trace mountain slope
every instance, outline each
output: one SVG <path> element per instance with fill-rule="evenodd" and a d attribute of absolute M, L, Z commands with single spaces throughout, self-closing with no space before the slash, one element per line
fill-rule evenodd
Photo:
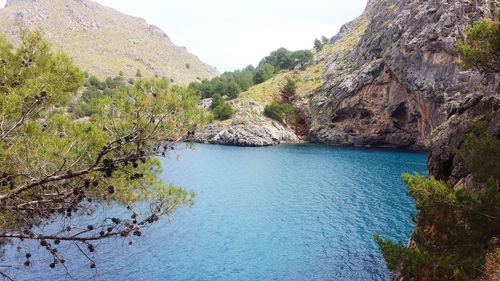
<path fill-rule="evenodd" d="M 148 24 L 142 19 L 126 15 L 88 0 L 8 0 L 6 7 L 0 10 L 0 32 L 15 42 L 19 41 L 18 34 L 20 28 L 39 29 L 55 48 L 59 48 L 70 55 L 81 68 L 101 78 L 114 77 L 122 70 L 127 77 L 134 77 L 138 68 L 146 78 L 156 75 L 173 79 L 176 84 L 186 84 L 197 79 L 212 78 L 217 75 L 216 69 L 202 62 L 184 48 L 175 46 L 164 32 L 157 27 Z"/>

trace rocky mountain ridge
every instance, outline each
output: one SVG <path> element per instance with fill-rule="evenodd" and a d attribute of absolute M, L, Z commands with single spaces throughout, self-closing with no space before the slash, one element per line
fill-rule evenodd
<path fill-rule="evenodd" d="M 56 49 L 60 49 L 71 56 L 82 69 L 103 79 L 109 76 L 115 77 L 121 70 L 126 77 L 135 77 L 138 68 L 144 77 L 166 77 L 175 83 L 184 85 L 199 79 L 210 79 L 219 74 L 216 69 L 202 62 L 195 56 L 189 53 L 185 48 L 174 45 L 166 33 L 156 26 L 150 25 L 143 19 L 129 16 L 89 0 L 7 0 L 5 8 L 0 9 L 0 32 L 13 42 L 19 42 L 19 29 L 41 30 L 46 38 Z"/>

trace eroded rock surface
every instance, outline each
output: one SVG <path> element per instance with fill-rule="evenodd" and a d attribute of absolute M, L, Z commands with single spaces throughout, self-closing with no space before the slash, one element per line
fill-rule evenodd
<path fill-rule="evenodd" d="M 262 115 L 264 108 L 262 105 L 252 102 L 236 100 L 232 102 L 236 110 L 235 116 L 231 120 L 221 121 L 217 121 L 207 125 L 196 132 L 194 136 L 195 141 L 204 143 L 219 144 L 242 146 L 266 146 L 284 143 L 297 143 L 301 141 L 294 132 L 289 128 L 281 124 Z"/>
<path fill-rule="evenodd" d="M 440 127 L 436 128 L 429 150 L 428 167 L 431 175 L 454 186 L 464 185 L 468 189 L 476 189 L 481 185 L 475 182 L 471 173 L 462 163 L 461 156 L 457 153 L 463 144 L 465 135 L 470 131 L 473 123 L 479 121 L 486 122 L 487 132 L 497 138 L 500 138 L 500 95 L 492 96 L 485 96 L 481 94 L 471 94 L 455 105 L 450 108 L 450 114 L 447 120 Z M 470 190 L 474 192 L 478 190 Z"/>
<path fill-rule="evenodd" d="M 460 71 L 457 65 L 458 55 L 456 49 L 457 42 L 470 22 L 491 15 L 489 3 L 485 0 L 450 1 L 440 0 L 419 0 L 387 1 L 371 0 L 363 16 L 344 27 L 339 34 L 331 39 L 331 45 L 359 30 L 364 20 L 369 22 L 355 48 L 346 52 L 337 52 L 329 57 L 325 74 L 326 83 L 322 92 L 314 97 L 311 104 L 313 114 L 310 133 L 311 139 L 320 142 L 342 145 L 404 147 L 418 149 L 426 148 L 430 144 L 432 130 L 446 120 L 446 108 L 448 104 L 461 99 L 471 93 L 480 92 L 486 95 L 493 95 L 499 80 L 494 77 L 483 77 L 479 73 L 470 71 Z"/>

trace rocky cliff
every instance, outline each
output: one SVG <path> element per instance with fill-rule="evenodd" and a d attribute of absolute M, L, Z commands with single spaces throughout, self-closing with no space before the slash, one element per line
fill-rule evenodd
<path fill-rule="evenodd" d="M 144 77 L 163 76 L 173 80 L 176 84 L 185 84 L 200 79 L 216 77 L 217 73 L 216 69 L 202 62 L 184 48 L 174 45 L 168 36 L 156 26 L 149 25 L 145 20 L 129 16 L 112 9 L 100 5 L 90 0 L 8 0 L 6 7 L 0 10 L 0 32 L 14 42 L 20 41 L 18 35 L 20 28 L 35 29 L 41 30 L 46 38 L 55 46 L 71 56 L 81 68 L 103 79 L 109 76 L 115 77 L 121 70 L 128 77 L 134 77 L 138 68 Z"/>
<path fill-rule="evenodd" d="M 236 109 L 235 116 L 229 120 L 209 124 L 201 131 L 195 133 L 194 139 L 198 142 L 216 144 L 220 144 L 240 146 L 268 146 L 283 143 L 297 143 L 301 141 L 296 134 L 287 127 L 262 115 L 264 107 L 256 102 L 237 100 L 231 103 Z"/>
<path fill-rule="evenodd" d="M 495 94 L 498 83 L 498 77 L 483 77 L 479 73 L 468 71 L 460 71 L 457 65 L 458 55 L 456 50 L 457 42 L 470 22 L 491 15 L 492 2 L 484 0 L 452 1 L 442 0 L 409 0 L 395 1 L 371 0 L 362 17 L 347 25 L 329 42 L 332 46 L 347 36 L 351 36 L 362 25 L 366 26 L 355 46 L 351 50 L 334 52 L 326 57 L 325 86 L 311 101 L 312 115 L 310 136 L 315 141 L 339 145 L 379 146 L 414 148 L 421 149 L 429 146 L 432 136 L 432 130 L 446 120 L 450 104 L 463 99 L 469 94 L 479 92 L 487 96 Z"/>
<path fill-rule="evenodd" d="M 299 125 L 295 130 L 303 139 L 335 145 L 409 148 L 414 149 L 428 149 L 431 142 L 433 129 L 446 121 L 452 107 L 472 93 L 480 93 L 485 96 L 493 96 L 498 86 L 499 77 L 491 76 L 485 77 L 474 71 L 461 71 L 458 66 L 457 42 L 462 36 L 467 25 L 473 21 L 488 17 L 497 11 L 497 1 L 477 0 L 451 1 L 445 0 L 370 0 L 364 13 L 358 18 L 342 27 L 323 49 L 315 54 L 314 63 L 303 70 L 295 70 L 277 74 L 272 80 L 255 86 L 242 96 L 262 105 L 274 100 L 283 100 L 279 93 L 286 77 L 296 80 L 298 85 L 297 95 L 290 100 L 296 106 Z M 237 129 L 235 123 L 242 131 L 241 122 L 227 122 L 222 126 L 210 127 L 212 132 Z M 246 129 L 253 138 L 257 133 L 258 125 Z M 233 138 L 229 138 L 227 142 L 220 138 L 216 142 L 233 144 Z M 280 143 L 274 140 L 271 144 Z M 258 118 L 266 118 L 258 114 Z"/>
<path fill-rule="evenodd" d="M 475 191 L 483 185 L 476 182 L 471 172 L 463 164 L 461 157 L 456 152 L 460 150 L 464 142 L 464 136 L 469 132 L 473 126 L 474 122 L 480 121 L 485 123 L 487 133 L 497 138 L 500 138 L 500 95 L 492 96 L 487 96 L 480 93 L 475 93 L 468 96 L 451 107 L 447 121 L 434 130 L 434 136 L 430 145 L 428 163 L 429 173 L 438 179 L 446 182 L 455 187 L 462 185 L 469 190 Z"/>

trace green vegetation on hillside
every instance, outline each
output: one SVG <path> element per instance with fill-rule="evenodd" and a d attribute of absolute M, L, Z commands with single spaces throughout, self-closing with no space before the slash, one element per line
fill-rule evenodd
<path fill-rule="evenodd" d="M 224 103 L 219 104 L 217 107 L 213 108 L 212 113 L 213 111 L 214 117 L 218 120 L 226 120 L 230 118 L 234 115 L 235 111 L 232 105 L 224 102 Z"/>
<path fill-rule="evenodd" d="M 295 125 L 296 121 L 295 112 L 293 105 L 287 102 L 278 102 L 274 101 L 269 104 L 265 106 L 264 115 L 270 118 L 280 122 L 286 125 Z M 297 87 L 297 82 L 289 77 L 286 79 L 286 83 L 281 90 L 282 98 L 286 100 L 290 100 L 292 98 L 296 95 Z"/>
<path fill-rule="evenodd" d="M 324 46 L 328 43 L 329 39 L 327 37 L 323 36 L 322 35 L 321 39 L 315 39 L 314 44 L 314 49 L 319 52 L 320 51 L 322 50 Z"/>
<path fill-rule="evenodd" d="M 83 92 L 80 98 L 73 100 L 69 105 L 69 112 L 73 113 L 78 118 L 89 117 L 98 112 L 99 104 L 99 100 L 112 97 L 116 94 L 118 90 L 123 90 L 127 86 L 122 76 L 117 76 L 113 78 L 108 77 L 105 81 L 100 81 L 96 76 L 91 76 L 86 79 Z M 132 80 L 128 84 L 133 84 L 136 82 Z"/>
<path fill-rule="evenodd" d="M 216 94 L 223 96 L 227 96 L 230 100 L 238 97 L 240 93 L 246 91 L 254 85 L 260 84 L 268 80 L 281 70 L 290 69 L 297 67 L 303 69 L 311 61 L 313 56 L 311 52 L 306 50 L 302 50 L 294 52 L 288 50 L 284 48 L 280 48 L 263 59 L 256 68 L 251 65 L 241 70 L 223 73 L 222 75 L 211 80 L 204 80 L 201 82 L 190 83 L 189 88 L 196 92 L 202 98 L 209 98 Z"/>
<path fill-rule="evenodd" d="M 301 50 L 293 52 L 288 50 L 284 48 L 281 48 L 272 52 L 270 55 L 266 57 L 259 63 L 259 67 L 263 65 L 268 64 L 272 66 L 277 70 L 293 69 L 298 66 L 302 68 L 313 59 L 313 55 L 310 51 L 306 50 Z"/>
<path fill-rule="evenodd" d="M 240 93 L 247 93 L 251 92 L 260 85 L 264 85 L 278 76 L 284 71 L 296 69 L 303 72 L 313 59 L 313 55 L 310 51 L 302 50 L 293 52 L 284 48 L 280 48 L 261 60 L 259 64 L 256 68 L 251 65 L 241 70 L 223 73 L 222 75 L 211 80 L 204 80 L 200 82 L 191 83 L 188 88 L 198 94 L 202 98 L 212 98 L 212 103 L 211 110 L 216 120 L 225 120 L 230 118 L 234 115 L 236 111 L 232 104 L 226 102 L 226 100 L 231 100 L 240 97 Z M 289 95 L 293 95 L 297 88 L 295 81 L 291 81 L 287 88 L 283 90 Z M 284 118 L 281 118 L 281 113 L 273 116 L 273 118 L 284 123 L 286 119 L 290 119 L 288 115 Z M 270 97 L 272 92 L 268 92 L 263 94 Z"/>
<path fill-rule="evenodd" d="M 211 106 L 212 112 L 214 116 L 217 120 L 226 120 L 230 118 L 234 115 L 235 111 L 232 105 L 226 102 L 222 96 L 218 94 L 215 94 L 212 98 L 212 104 Z"/>
<path fill-rule="evenodd" d="M 475 178 L 482 182 L 487 182 L 492 177 L 497 183 L 500 182 L 500 139 L 492 135 L 487 132 L 487 123 L 479 120 L 480 121 L 471 122 L 471 129 L 469 133 L 465 135 L 462 145 L 458 154 L 465 168 L 473 174 Z"/>
<path fill-rule="evenodd" d="M 314 43 L 314 47 L 316 51 L 321 51 L 323 47 L 323 46 L 322 42 L 318 39 L 315 39 Z"/>
<path fill-rule="evenodd" d="M 266 106 L 263 114 L 270 118 L 274 119 L 286 125 L 293 125 L 295 122 L 295 111 L 292 105 L 288 103 L 284 103 L 272 102 L 272 103 Z"/>
<path fill-rule="evenodd" d="M 292 97 L 296 94 L 297 88 L 297 83 L 295 80 L 288 78 L 287 77 L 287 82 L 283 88 L 282 91 L 284 97 L 288 99 Z"/>
<path fill-rule="evenodd" d="M 211 80 L 203 80 L 200 82 L 194 82 L 189 85 L 189 88 L 195 92 L 202 98 L 211 98 L 213 95 L 218 94 L 222 96 L 226 96 L 230 98 L 234 98 L 238 97 L 239 93 L 249 88 L 254 84 L 253 79 L 256 71 L 253 66 L 249 66 L 242 70 L 231 72 L 226 72 L 219 76 Z"/>
<path fill-rule="evenodd" d="M 272 77 L 275 73 L 277 69 L 276 67 L 269 63 L 262 63 L 264 64 L 260 64 L 255 73 L 253 77 L 253 83 L 256 84 L 260 84 L 266 81 Z"/>
<path fill-rule="evenodd" d="M 239 99 L 256 102 L 260 104 L 265 105 L 277 100 L 282 100 L 284 87 L 288 82 L 289 79 L 296 82 L 296 96 L 302 98 L 312 94 L 324 84 L 324 76 L 325 62 L 320 62 L 318 63 L 310 64 L 307 68 L 303 70 L 281 71 L 268 80 L 260 84 L 253 86 L 246 91 L 241 93 Z"/>
<path fill-rule="evenodd" d="M 468 27 L 465 33 L 465 39 L 458 44 L 458 50 L 460 54 L 461 62 L 461 66 L 466 69 L 474 68 L 486 73 L 500 73 L 500 21 L 484 20 L 472 24 Z"/>
<path fill-rule="evenodd" d="M 473 195 L 461 188 L 455 189 L 451 186 L 435 179 L 417 175 L 413 176 L 405 175 L 403 177 L 410 191 L 411 195 L 415 200 L 418 211 L 416 218 L 417 227 L 412 236 L 413 245 L 407 249 L 401 242 L 397 243 L 376 236 L 375 239 L 383 254 L 390 270 L 397 270 L 408 279 L 419 280 L 480 280 L 485 262 L 486 253 L 498 247 L 496 240 L 499 234 L 500 224 L 500 193 L 498 192 L 499 184 L 492 178 L 488 181 L 486 190 Z"/>
<path fill-rule="evenodd" d="M 347 34 L 345 34 L 339 38 L 332 44 L 326 44 L 323 49 L 323 52 L 334 54 L 332 53 L 345 53 L 351 51 L 361 39 L 368 27 L 372 20 L 372 14 L 368 12 L 363 14 L 353 22 L 353 25 Z"/>
<path fill-rule="evenodd" d="M 78 99 L 76 94 L 84 82 L 84 76 L 66 55 L 51 52 L 48 44 L 39 33 L 22 33 L 20 46 L 16 49 L 6 40 L 0 37 L 0 121 L 0 243 L 10 240 L 19 241 L 36 240 L 41 250 L 29 248 L 32 243 L 19 243 L 19 251 L 25 254 L 24 266 L 29 267 L 33 260 L 42 260 L 37 255 L 49 257 L 52 261 L 49 266 L 53 268 L 65 263 L 63 250 L 69 247 L 76 247 L 88 258 L 91 269 L 96 267 L 93 254 L 98 240 L 119 237 L 131 243 L 145 231 L 144 227 L 158 220 L 160 216 L 171 212 L 178 206 L 191 203 L 193 193 L 163 183 L 157 177 L 161 170 L 159 160 L 151 156 L 168 153 L 173 145 L 203 122 L 205 114 L 197 108 L 199 98 L 188 90 L 170 85 L 164 80 L 140 80 L 133 85 L 125 86 L 122 78 L 108 79 L 104 82 L 90 76 L 83 99 L 93 100 L 96 95 L 104 94 L 94 105 L 89 120 L 78 120 L 68 110 L 73 100 Z M 123 206 L 124 217 L 112 217 L 100 221 L 94 210 L 111 205 Z M 41 226 L 47 221 L 54 221 L 49 233 Z M 88 218 L 76 219 L 74 214 L 89 214 Z M 5 277 L 9 274 L 3 270 L 9 267 L 1 267 L 0 274 Z"/>

